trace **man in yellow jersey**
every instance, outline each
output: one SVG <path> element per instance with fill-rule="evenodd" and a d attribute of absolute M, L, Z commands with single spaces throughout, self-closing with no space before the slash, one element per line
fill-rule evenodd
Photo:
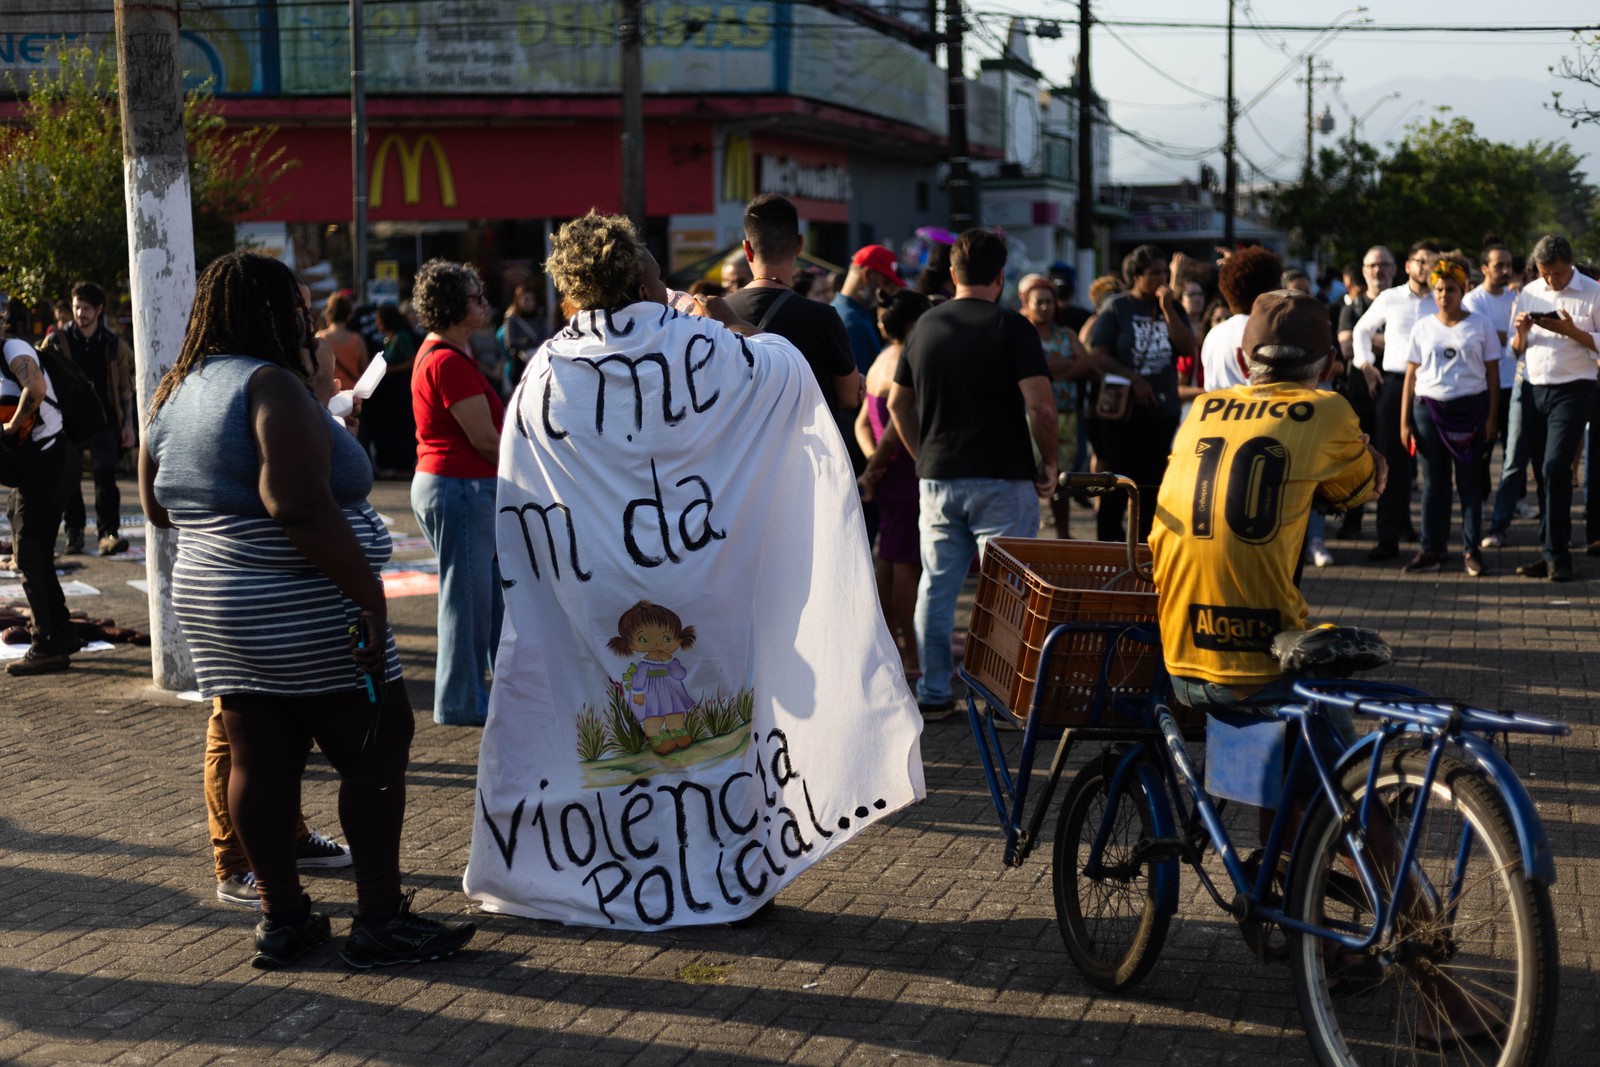
<path fill-rule="evenodd" d="M 1383 458 L 1369 444 L 1348 401 L 1338 393 L 1315 390 L 1335 350 L 1326 311 L 1314 297 L 1286 289 L 1259 295 L 1251 309 L 1241 345 L 1250 384 L 1207 393 L 1197 399 L 1175 438 L 1150 537 L 1164 656 L 1178 701 L 1200 711 L 1259 710 L 1266 714 L 1291 696 L 1270 646 L 1277 633 L 1306 627 L 1309 607 L 1293 581 L 1314 495 L 1338 510 L 1354 507 L 1381 493 L 1388 472 Z M 1347 714 L 1329 719 L 1348 745 L 1355 737 Z"/>

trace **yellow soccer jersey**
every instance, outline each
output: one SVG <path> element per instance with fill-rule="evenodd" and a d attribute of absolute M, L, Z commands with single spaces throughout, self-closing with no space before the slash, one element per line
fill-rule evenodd
<path fill-rule="evenodd" d="M 1251 685 L 1272 681 L 1282 676 L 1269 649 L 1277 632 L 1305 627 L 1309 606 L 1292 581 L 1314 493 L 1336 507 L 1348 508 L 1371 498 L 1375 484 L 1375 466 L 1362 441 L 1357 417 L 1343 396 L 1287 384 L 1236 387 L 1200 395 L 1176 435 L 1150 538 L 1165 660 L 1170 673 L 1222 684 Z"/>

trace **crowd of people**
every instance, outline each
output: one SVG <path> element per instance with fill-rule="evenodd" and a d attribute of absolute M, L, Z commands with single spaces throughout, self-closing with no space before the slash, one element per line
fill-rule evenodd
<path fill-rule="evenodd" d="M 307 287 L 277 261 L 237 252 L 204 271 L 182 353 L 153 396 L 146 426 L 135 425 L 129 346 L 104 324 L 105 292 L 83 282 L 40 347 L 5 338 L 0 462 L 10 477 L 14 555 L 33 614 L 33 644 L 10 674 L 64 670 L 76 648 L 51 559 L 64 520 L 69 553 L 85 546 L 82 474 L 46 367 L 65 361 L 82 371 L 103 410 L 103 426 L 85 446 L 94 480 L 97 547 L 103 555 L 125 551 L 115 475 L 123 450 L 138 448 L 142 504 L 151 523 L 180 530 L 172 600 L 214 715 L 206 761 L 220 897 L 263 909 L 253 960 L 281 967 L 328 938 L 329 922 L 300 891 L 298 867 L 355 860 L 359 906 L 344 958 L 356 967 L 449 955 L 473 930 L 412 916 L 400 891 L 397 858 L 412 718 L 376 572 L 390 554 L 389 535 L 367 501 L 374 477 L 409 478 L 413 512 L 440 565 L 434 720 L 443 725 L 483 725 L 504 609 L 495 524 L 506 402 L 551 336 L 535 288 L 519 285 L 502 317 L 492 311 L 475 267 L 436 259 L 420 266 L 409 303 L 365 312 L 338 292 L 316 314 Z M 888 247 L 864 245 L 837 277 L 799 265 L 804 242 L 795 205 L 767 193 L 746 205 L 743 248 L 722 264 L 721 279 L 672 293 L 647 253 L 606 291 L 718 322 L 740 337 L 777 334 L 802 356 L 852 459 L 882 612 L 925 720 L 951 713 L 955 603 L 974 557 L 991 536 L 1071 536 L 1073 511 L 1091 510 L 1096 540 L 1125 538 L 1126 501 L 1074 496 L 1061 487 L 1064 471 L 1114 470 L 1139 484 L 1138 538 L 1148 540 L 1175 438 L 1190 406 L 1212 404 L 1225 422 L 1253 371 L 1244 344 L 1263 296 L 1291 291 L 1325 315 L 1334 350 L 1300 386 L 1343 395 L 1388 475 L 1374 506 L 1372 562 L 1398 559 L 1403 542 L 1418 543 L 1403 571 L 1436 572 L 1447 564 L 1454 498 L 1459 501 L 1461 565 L 1473 577 L 1488 573 L 1484 550 L 1505 545 L 1513 518 L 1538 516 L 1539 556 L 1516 568 L 1526 578 L 1573 579 L 1571 508 L 1583 445 L 1594 458 L 1600 290 L 1560 236 L 1543 237 L 1524 259 L 1493 240 L 1471 257 L 1421 240 L 1406 250 L 1403 284 L 1394 285 L 1395 255 L 1376 245 L 1325 288 L 1263 246 L 1220 251 L 1214 264 L 1143 244 L 1088 287 L 1088 306 L 1078 306 L 1075 274 L 1063 264 L 1010 282 L 1007 240 L 980 228 L 935 245 L 921 274 L 909 283 Z M 341 774 L 340 814 L 351 852 L 306 828 L 297 806 L 299 776 L 314 740 Z M 1335 563 L 1328 541 L 1362 537 L 1366 511 L 1349 505 L 1333 533 L 1315 508 L 1293 557 L 1318 568 Z M 387 365 L 374 393 L 342 424 L 326 404 L 361 378 L 380 351 Z M 1600 556 L 1600 494 L 1588 495 L 1581 546 Z M 1419 478 L 1421 531 L 1409 521 Z M 1497 485 L 1491 490 L 1495 444 L 1503 449 Z"/>

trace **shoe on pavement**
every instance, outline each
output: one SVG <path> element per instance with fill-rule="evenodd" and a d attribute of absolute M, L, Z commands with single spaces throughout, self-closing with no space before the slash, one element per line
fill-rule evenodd
<path fill-rule="evenodd" d="M 315 869 L 331 869 L 349 867 L 353 861 L 348 848 L 326 836 L 313 830 L 297 841 L 297 868 L 302 870 Z"/>
<path fill-rule="evenodd" d="M 130 546 L 127 539 L 115 534 L 107 534 L 100 537 L 98 541 L 98 547 L 101 556 L 109 556 L 126 552 Z"/>
<path fill-rule="evenodd" d="M 326 942 L 332 933 L 327 915 L 311 910 L 310 896 L 303 896 L 303 917 L 296 923 L 279 923 L 266 916 L 256 926 L 253 937 L 255 950 L 249 962 L 258 969 L 276 969 L 289 965 L 309 951 Z"/>
<path fill-rule="evenodd" d="M 1464 568 L 1467 576 L 1480 577 L 1486 573 L 1481 553 L 1477 551 L 1467 551 L 1464 555 Z"/>
<path fill-rule="evenodd" d="M 30 648 L 23 658 L 10 661 L 6 666 L 6 674 L 13 676 L 30 676 L 67 670 L 71 665 L 70 653 L 40 653 L 35 646 Z"/>
<path fill-rule="evenodd" d="M 1506 543 L 1506 534 L 1502 531 L 1491 531 L 1483 537 L 1480 543 L 1480 547 L 1486 549 L 1503 547 Z"/>
<path fill-rule="evenodd" d="M 1526 564 L 1516 566 L 1516 573 L 1521 576 L 1538 579 L 1549 578 L 1550 570 L 1548 563 L 1543 559 L 1538 559 Z"/>
<path fill-rule="evenodd" d="M 1549 580 L 1562 583 L 1573 581 L 1579 577 L 1570 564 L 1566 565 L 1556 564 L 1549 569 Z"/>
<path fill-rule="evenodd" d="M 1367 559 L 1372 562 L 1382 562 L 1394 559 L 1400 555 L 1397 542 L 1380 540 L 1374 549 L 1368 553 Z"/>
<path fill-rule="evenodd" d="M 81 528 L 67 530 L 65 554 L 83 554 L 85 545 L 85 531 Z"/>
<path fill-rule="evenodd" d="M 1442 570 L 1443 560 L 1438 554 L 1424 550 L 1417 553 L 1412 559 L 1401 567 L 1404 572 L 1413 573 L 1436 572 Z"/>
<path fill-rule="evenodd" d="M 1323 539 L 1315 539 L 1309 545 L 1311 561 L 1316 568 L 1324 568 L 1335 562 L 1332 554 L 1327 548 Z"/>
<path fill-rule="evenodd" d="M 218 882 L 216 891 L 217 899 L 223 902 L 261 911 L 261 900 L 253 871 L 246 870 L 232 874 Z"/>
<path fill-rule="evenodd" d="M 1514 517 L 1523 520 L 1534 519 L 1538 517 L 1539 513 L 1538 505 L 1531 503 L 1527 499 L 1517 502 L 1514 508 Z"/>
<path fill-rule="evenodd" d="M 918 702 L 918 709 L 925 722 L 939 721 L 953 714 L 955 705 L 953 698 L 947 698 L 943 701 L 931 702 Z"/>
<path fill-rule="evenodd" d="M 476 928 L 474 923 L 442 923 L 412 914 L 410 910 L 412 895 L 408 891 L 395 915 L 373 922 L 358 916 L 352 926 L 352 931 L 340 952 L 341 958 L 349 965 L 358 969 L 438 960 L 454 955 L 474 936 Z"/>

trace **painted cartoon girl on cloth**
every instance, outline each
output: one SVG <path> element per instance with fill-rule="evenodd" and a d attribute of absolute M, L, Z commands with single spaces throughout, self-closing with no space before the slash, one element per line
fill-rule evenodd
<path fill-rule="evenodd" d="M 638 601 L 619 618 L 618 634 L 610 638 L 606 646 L 615 654 L 636 656 L 622 674 L 622 684 L 631 695 L 632 710 L 652 748 L 658 755 L 689 746 L 694 741 L 686 725 L 688 714 L 695 705 L 684 684 L 687 671 L 675 656 L 679 649 L 692 648 L 697 637 L 693 626 L 685 627 L 676 612 L 647 601 Z"/>

